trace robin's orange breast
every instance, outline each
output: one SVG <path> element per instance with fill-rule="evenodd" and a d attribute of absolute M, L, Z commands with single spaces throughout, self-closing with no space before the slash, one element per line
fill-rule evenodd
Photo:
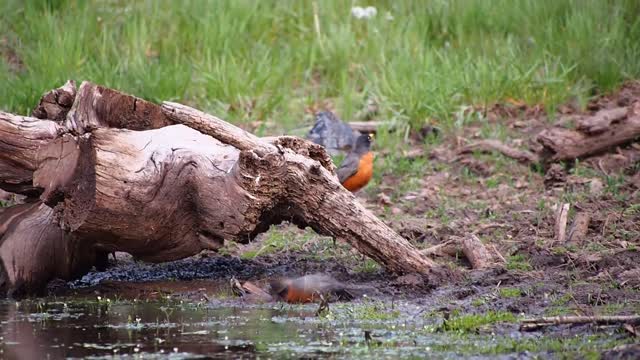
<path fill-rule="evenodd" d="M 365 186 L 369 182 L 373 175 L 373 163 L 374 157 L 372 152 L 368 152 L 360 158 L 358 165 L 358 169 L 355 174 L 345 180 L 342 185 L 347 189 L 352 192 L 358 191 Z"/>
<path fill-rule="evenodd" d="M 313 302 L 317 298 L 316 294 L 312 292 L 304 291 L 304 289 L 298 289 L 294 287 L 290 287 L 287 292 L 286 299 L 287 303 L 304 303 Z"/>

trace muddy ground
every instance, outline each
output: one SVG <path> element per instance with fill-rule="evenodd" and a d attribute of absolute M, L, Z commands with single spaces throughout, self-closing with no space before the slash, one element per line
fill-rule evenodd
<path fill-rule="evenodd" d="M 348 285 L 362 289 L 369 297 L 386 301 L 404 300 L 420 306 L 423 312 L 481 314 L 491 311 L 512 313 L 518 317 L 564 315 L 628 315 L 640 313 L 640 142 L 551 170 L 525 165 L 499 154 L 458 154 L 461 147 L 476 139 L 498 139 L 513 147 L 536 148 L 535 135 L 546 126 L 579 112 L 569 105 L 561 108 L 554 119 L 549 119 L 539 107 L 526 107 L 516 101 L 485 108 L 470 108 L 461 115 L 465 118 L 484 117 L 486 122 L 469 122 L 458 130 L 442 132 L 439 136 L 412 133 L 408 144 L 399 144 L 391 148 L 377 148 L 376 178 L 357 198 L 402 235 L 424 250 L 454 237 L 475 234 L 501 259 L 500 264 L 490 270 L 472 270 L 462 255 L 434 258 L 451 270 L 451 277 L 434 281 L 409 274 L 401 277 L 386 272 L 345 245 L 284 224 L 276 226 L 249 245 L 228 244 L 219 254 L 205 253 L 191 258 L 164 264 L 144 264 L 120 253 L 105 272 L 94 271 L 82 278 L 68 283 L 57 281 L 49 285 L 51 295 L 101 295 L 131 298 L 182 297 L 195 300 L 233 297 L 229 283 L 232 277 L 265 286 L 269 279 L 325 272 Z M 554 231 L 556 207 L 564 203 L 570 203 L 569 225 L 579 211 L 588 213 L 591 219 L 586 237 L 558 243 Z M 640 97 L 640 83 L 632 81 L 615 94 L 599 97 L 587 106 L 587 112 L 626 104 Z M 574 331 L 591 332 L 583 326 Z M 566 327 L 555 327 L 556 331 L 566 331 Z"/>

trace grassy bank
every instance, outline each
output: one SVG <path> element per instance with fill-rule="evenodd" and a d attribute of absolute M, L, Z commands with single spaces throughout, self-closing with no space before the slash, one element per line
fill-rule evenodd
<path fill-rule="evenodd" d="M 75 1 L 69 0 L 32 1 L 4 0 L 0 5 L 0 109 L 27 114 L 43 91 L 63 83 L 67 79 L 89 79 L 154 101 L 169 100 L 185 102 L 236 122 L 263 122 L 257 131 L 265 133 L 285 131 L 303 126 L 304 113 L 330 105 L 345 118 L 350 118 L 372 97 L 380 104 L 380 119 L 393 119 L 419 126 L 430 118 L 437 118 L 442 126 L 463 125 L 453 114 L 463 105 L 482 104 L 511 98 L 550 108 L 575 98 L 581 104 L 596 90 L 608 91 L 625 79 L 640 76 L 640 4 L 636 1 L 568 0 L 506 1 L 357 1 L 353 5 L 376 5 L 378 14 L 373 19 L 355 19 L 347 1 L 283 1 Z"/>

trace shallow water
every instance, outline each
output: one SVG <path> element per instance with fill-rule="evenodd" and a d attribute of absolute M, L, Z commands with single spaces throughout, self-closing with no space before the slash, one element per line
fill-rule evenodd
<path fill-rule="evenodd" d="M 487 345 L 536 341 L 540 335 L 523 333 L 505 327 L 500 334 L 486 333 L 461 336 L 447 332 L 433 332 L 432 320 L 420 313 L 419 308 L 407 304 L 399 311 L 380 308 L 379 313 L 367 313 L 364 320 L 359 305 L 343 304 L 333 305 L 332 315 L 321 318 L 315 316 L 316 305 L 296 306 L 278 304 L 252 305 L 235 302 L 184 303 L 172 300 L 151 302 L 98 300 L 85 301 L 47 301 L 0 302 L 0 359 L 110 358 L 114 356 L 141 358 L 358 358 L 457 358 L 461 355 L 473 358 L 482 354 L 488 358 L 496 358 L 495 354 L 486 354 Z M 532 354 L 516 347 L 504 349 L 502 358 L 531 358 Z M 365 330 L 371 334 L 373 340 L 365 341 Z M 399 313 L 403 316 L 386 316 Z"/>

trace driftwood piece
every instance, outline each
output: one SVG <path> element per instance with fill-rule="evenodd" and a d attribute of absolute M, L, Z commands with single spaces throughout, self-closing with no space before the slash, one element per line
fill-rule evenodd
<path fill-rule="evenodd" d="M 64 132 L 64 128 L 52 121 L 14 115 L 0 111 L 0 188 L 10 192 L 34 196 L 40 191 L 32 185 L 33 172 L 37 167 L 37 151 L 39 147 L 48 143 Z"/>
<path fill-rule="evenodd" d="M 478 237 L 474 235 L 469 235 L 471 236 L 464 237 L 461 242 L 462 251 L 471 264 L 473 269 L 483 269 L 491 267 L 495 265 L 495 259 L 491 253 L 481 241 Z"/>
<path fill-rule="evenodd" d="M 575 216 L 568 236 L 567 241 L 572 243 L 579 244 L 583 243 L 586 238 L 588 232 L 591 216 L 589 212 L 584 211 L 578 212 Z"/>
<path fill-rule="evenodd" d="M 532 152 L 511 147 L 497 140 L 480 140 L 464 147 L 458 151 L 458 154 L 470 153 L 475 151 L 488 152 L 498 152 L 506 156 L 525 164 L 533 164 L 538 162 L 539 160 L 538 156 Z"/>
<path fill-rule="evenodd" d="M 640 102 L 636 102 L 628 108 L 627 116 L 616 121 L 610 121 L 614 117 L 606 117 L 607 121 L 604 121 L 600 118 L 592 121 L 587 119 L 582 121 L 588 123 L 582 126 L 588 133 L 560 127 L 556 127 L 542 131 L 537 137 L 537 141 L 543 146 L 542 157 L 545 162 L 565 161 L 582 158 L 600 153 L 617 146 L 626 144 L 640 137 Z M 603 130 L 603 123 L 608 126 Z"/>
<path fill-rule="evenodd" d="M 423 250 L 422 249 L 422 253 L 428 256 L 457 256 L 460 251 L 460 246 L 458 241 L 456 239 L 450 240 L 444 242 L 440 244 L 435 245 Z"/>
<path fill-rule="evenodd" d="M 560 245 L 564 245 L 566 241 L 566 231 L 568 218 L 568 214 L 570 209 L 570 203 L 565 203 L 558 206 L 555 213 L 555 227 L 554 225 L 555 242 Z"/>
<path fill-rule="evenodd" d="M 616 325 L 628 323 L 629 324 L 640 324 L 640 315 L 619 315 L 617 316 L 563 316 L 547 317 L 524 319 L 521 322 L 521 330 L 535 330 L 545 326 L 560 325 L 564 325 L 568 324 L 573 325 L 587 324 L 608 325 Z"/>
<path fill-rule="evenodd" d="M 75 97 L 77 92 L 75 83 L 73 80 L 69 80 L 61 87 L 50 91 L 43 95 L 38 104 L 32 112 L 32 116 L 39 119 L 48 119 L 60 123 L 65 119 L 74 102 Z"/>

